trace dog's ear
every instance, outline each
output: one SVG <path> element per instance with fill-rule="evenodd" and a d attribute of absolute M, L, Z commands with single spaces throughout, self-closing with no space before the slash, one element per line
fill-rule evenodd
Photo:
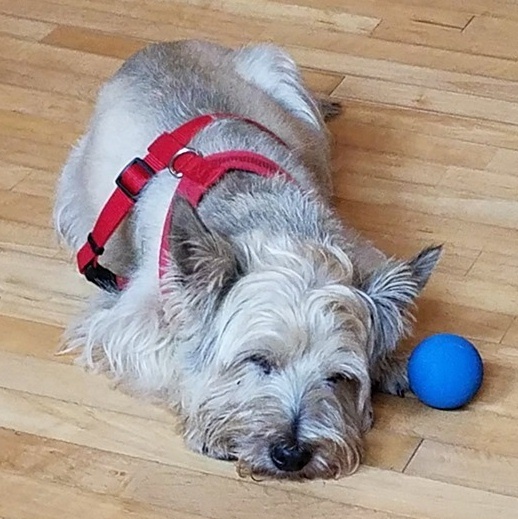
<path fill-rule="evenodd" d="M 171 258 L 178 268 L 180 272 L 181 281 L 201 295 L 210 293 L 215 296 L 221 296 L 226 293 L 242 274 L 240 265 L 229 241 L 206 227 L 192 207 L 183 198 L 178 198 L 175 203 L 169 243 Z"/>
<path fill-rule="evenodd" d="M 442 246 L 434 246 L 423 249 L 419 254 L 409 261 L 399 261 L 389 260 L 370 275 L 361 286 L 362 291 L 367 295 L 371 308 L 375 337 L 375 349 L 377 353 L 391 352 L 395 349 L 399 341 L 407 331 L 412 317 L 410 311 L 416 298 L 425 286 L 441 255 Z"/>

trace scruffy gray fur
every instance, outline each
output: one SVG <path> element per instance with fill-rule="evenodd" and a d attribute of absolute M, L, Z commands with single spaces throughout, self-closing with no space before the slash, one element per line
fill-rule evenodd
<path fill-rule="evenodd" d="M 166 171 L 156 175 L 142 194 L 132 215 L 108 244 L 102 263 L 131 280 L 121 293 L 100 292 L 67 333 L 67 350 L 78 350 L 85 366 L 108 371 L 141 393 L 157 394 L 178 412 L 189 448 L 216 458 L 236 460 L 240 473 L 293 479 L 336 477 L 354 472 L 361 461 L 362 437 L 372 424 L 371 388 L 402 395 L 408 386 L 405 365 L 395 354 L 399 339 L 408 332 L 414 300 L 425 285 L 439 257 L 441 248 L 429 247 L 409 261 L 390 259 L 340 221 L 330 204 L 331 185 L 328 136 L 323 119 L 336 113 L 336 105 L 328 100 L 315 100 L 303 85 L 293 60 L 274 45 L 248 46 L 235 51 L 200 41 L 153 44 L 130 58 L 102 89 L 89 127 L 70 154 L 58 186 L 55 213 L 55 229 L 73 251 L 78 251 L 114 185 L 114 177 L 135 156 L 144 156 L 147 147 L 162 131 L 169 131 L 199 114 L 226 112 L 254 119 L 282 138 L 287 147 L 249 123 L 228 119 L 211 123 L 190 145 L 202 154 L 243 149 L 258 152 L 279 164 L 296 182 L 279 175 L 271 180 L 240 171 L 230 173 L 205 196 L 196 212 L 180 199 L 176 205 L 169 238 L 169 260 L 164 277 L 158 277 L 158 255 L 162 224 L 177 181 Z"/>

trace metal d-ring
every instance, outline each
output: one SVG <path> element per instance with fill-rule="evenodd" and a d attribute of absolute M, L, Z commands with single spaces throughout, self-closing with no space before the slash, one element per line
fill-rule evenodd
<path fill-rule="evenodd" d="M 174 163 L 177 158 L 182 155 L 189 153 L 197 155 L 199 154 L 192 148 L 187 147 L 183 147 L 174 154 L 169 161 L 167 168 L 171 175 L 177 179 L 181 179 L 183 177 L 183 173 L 174 169 Z"/>

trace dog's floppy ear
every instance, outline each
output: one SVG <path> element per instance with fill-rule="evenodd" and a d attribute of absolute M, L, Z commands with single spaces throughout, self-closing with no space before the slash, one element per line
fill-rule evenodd
<path fill-rule="evenodd" d="M 413 305 L 414 301 L 426 284 L 441 255 L 442 246 L 434 246 L 423 249 L 419 254 L 409 261 L 398 261 L 390 260 L 377 269 L 363 282 L 361 289 L 367 295 L 371 308 L 375 338 L 375 353 L 386 353 L 394 350 L 398 342 L 405 334 L 410 323 L 411 317 L 410 311 Z"/>
<path fill-rule="evenodd" d="M 241 269 L 231 245 L 225 238 L 207 228 L 194 210 L 182 197 L 175 201 L 170 238 L 170 252 L 172 260 L 179 267 L 181 281 L 196 291 L 207 294 L 209 292 L 219 296 L 228 291 L 241 275 Z"/>

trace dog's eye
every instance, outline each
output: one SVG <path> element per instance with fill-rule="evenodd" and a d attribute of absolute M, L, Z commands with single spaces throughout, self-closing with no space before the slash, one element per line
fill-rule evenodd
<path fill-rule="evenodd" d="M 331 385 L 335 385 L 344 380 L 345 380 L 345 376 L 343 374 L 339 373 L 335 373 L 330 376 L 326 378 L 326 382 Z"/>
<path fill-rule="evenodd" d="M 262 370 L 264 374 L 268 375 L 273 371 L 273 366 L 271 362 L 265 357 L 260 355 L 252 355 L 246 359 L 248 362 L 252 363 Z"/>

